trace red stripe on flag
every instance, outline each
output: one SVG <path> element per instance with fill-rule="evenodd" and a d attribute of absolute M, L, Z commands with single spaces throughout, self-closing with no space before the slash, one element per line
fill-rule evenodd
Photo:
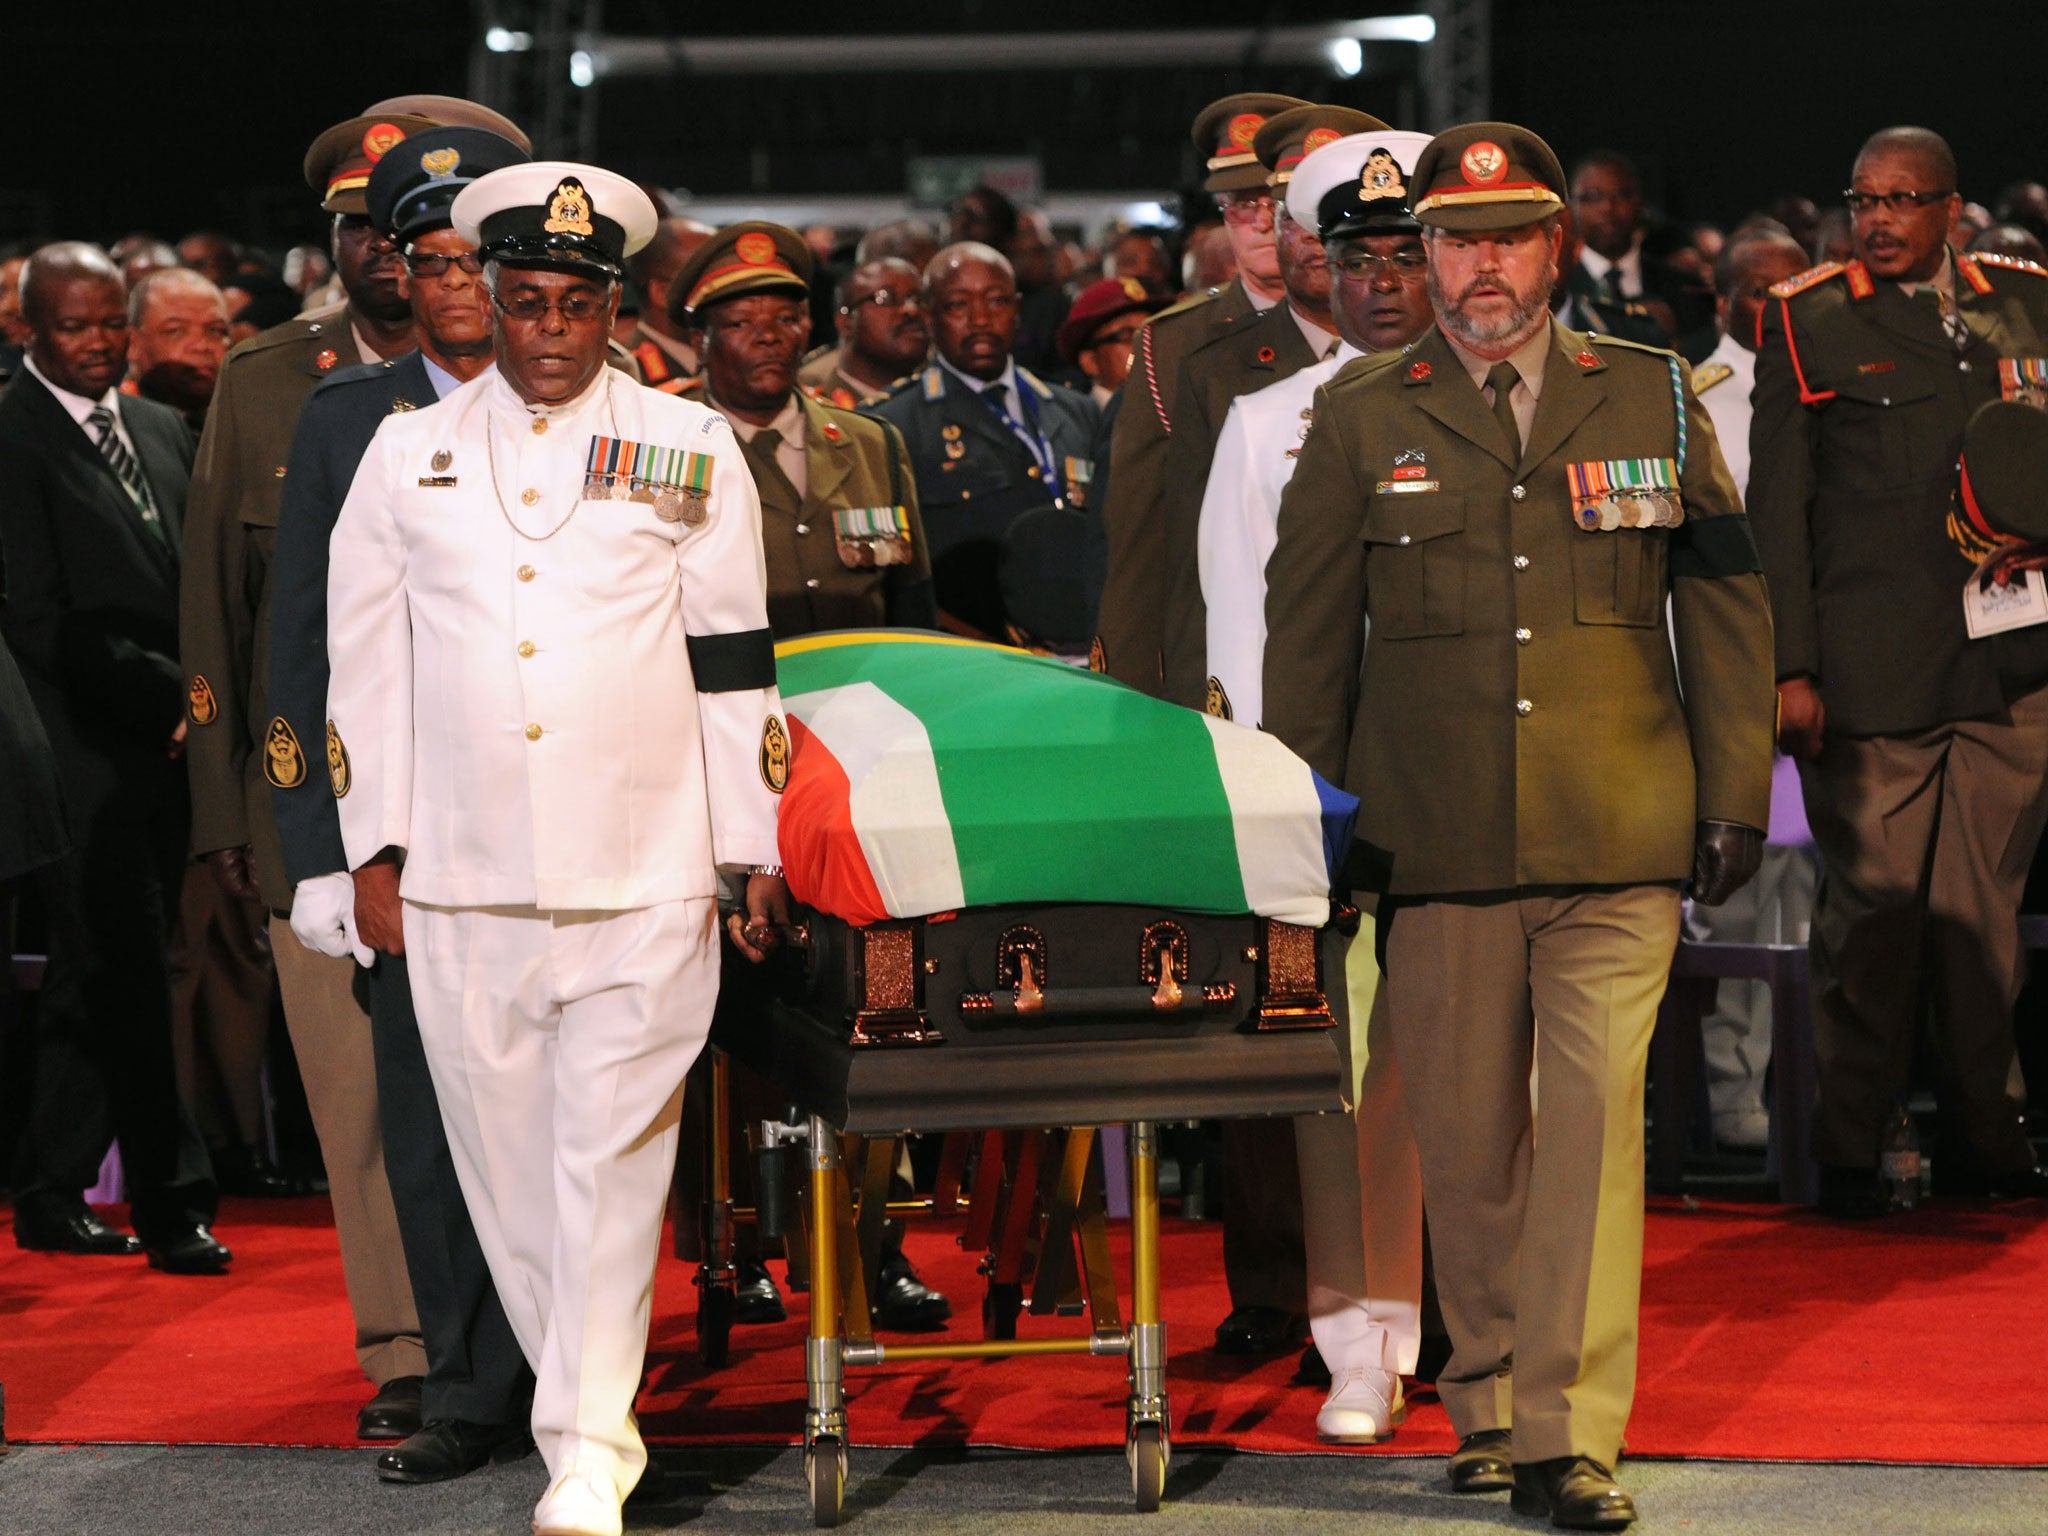
<path fill-rule="evenodd" d="M 850 782 L 843 767 L 825 745 L 793 715 L 787 718 L 793 748 L 790 776 L 778 810 L 778 843 L 791 895 L 800 902 L 860 926 L 890 917 L 855 830 L 850 805 Z"/>

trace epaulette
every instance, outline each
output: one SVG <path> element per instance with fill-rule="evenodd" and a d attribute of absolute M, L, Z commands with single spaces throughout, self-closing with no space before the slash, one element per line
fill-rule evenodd
<path fill-rule="evenodd" d="M 381 380 L 397 366 L 397 360 L 381 360 L 376 362 L 357 364 L 330 374 L 316 384 L 314 394 L 320 394 L 330 392 L 341 386 Z"/>
<path fill-rule="evenodd" d="M 1197 293 L 1193 293 L 1174 304 L 1148 318 L 1146 324 L 1151 325 L 1199 308 L 1220 296 L 1223 291 L 1223 286 L 1214 286 Z"/>
<path fill-rule="evenodd" d="M 927 401 L 937 401 L 943 399 L 945 392 L 944 376 L 937 366 L 928 366 L 921 375 L 922 394 Z"/>
<path fill-rule="evenodd" d="M 824 343 L 810 349 L 801 358 L 799 366 L 807 366 L 837 348 L 841 344 L 836 340 Z"/>
<path fill-rule="evenodd" d="M 1662 360 L 1676 355 L 1670 348 L 1634 340 L 1610 333 L 1589 332 L 1584 333 L 1588 347 L 1596 343 L 1600 348 L 1619 347 L 1652 355 Z"/>
<path fill-rule="evenodd" d="M 802 384 L 800 388 L 806 397 L 820 405 L 827 406 L 852 414 L 857 412 L 858 404 L 851 392 L 843 386 L 835 386 L 828 392 L 824 386 L 813 384 Z"/>
<path fill-rule="evenodd" d="M 272 350 L 280 346 L 303 342 L 323 335 L 333 323 L 343 319 L 346 302 L 301 314 L 246 339 L 231 349 L 223 363 L 261 351 Z"/>
<path fill-rule="evenodd" d="M 1691 378 L 1692 385 L 1696 394 L 1703 393 L 1733 376 L 1734 369 L 1726 363 L 1704 362 L 1694 366 Z"/>
<path fill-rule="evenodd" d="M 1053 397 L 1053 389 L 1027 370 L 1020 366 L 1016 368 L 1017 377 L 1023 381 L 1041 398 L 1050 401 Z"/>
<path fill-rule="evenodd" d="M 1990 252 L 1964 254 L 1958 258 L 1958 266 L 1990 266 L 2000 269 L 2027 273 L 2039 277 L 2048 277 L 2048 267 L 2031 259 Z"/>
<path fill-rule="evenodd" d="M 1770 296 L 1781 299 L 1790 298 L 1831 278 L 1846 273 L 1847 265 L 1839 261 L 1828 261 L 1772 285 L 1768 289 Z"/>

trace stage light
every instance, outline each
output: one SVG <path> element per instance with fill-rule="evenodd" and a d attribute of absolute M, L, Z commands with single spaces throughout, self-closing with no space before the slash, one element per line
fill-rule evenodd
<path fill-rule="evenodd" d="M 533 41 L 532 36 L 529 32 L 511 30 L 501 27 L 491 27 L 485 34 L 485 46 L 489 51 L 500 53 L 530 51 Z"/>
<path fill-rule="evenodd" d="M 592 85 L 596 77 L 595 63 L 591 54 L 583 50 L 576 50 L 570 56 L 569 71 L 572 84 L 580 88 Z"/>
<path fill-rule="evenodd" d="M 1397 41 L 1425 44 L 1434 40 L 1437 30 L 1435 19 L 1426 13 L 1367 18 L 1343 25 L 1342 30 L 1354 38 L 1366 41 Z"/>
<path fill-rule="evenodd" d="M 1363 46 L 1356 38 L 1344 37 L 1332 41 L 1327 50 L 1331 65 L 1340 77 L 1351 78 L 1361 74 L 1364 64 Z"/>

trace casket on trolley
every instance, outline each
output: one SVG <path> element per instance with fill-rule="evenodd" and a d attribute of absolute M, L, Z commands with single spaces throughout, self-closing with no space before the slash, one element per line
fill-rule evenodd
<path fill-rule="evenodd" d="M 812 1282 L 805 1438 L 815 1520 L 835 1524 L 844 1490 L 846 1365 L 901 1359 L 1087 1351 L 1128 1360 L 1127 1445 L 1138 1506 L 1157 1508 L 1170 1444 L 1158 1278 L 1157 1125 L 1163 1121 L 1332 1112 L 1345 1108 L 1344 951 L 1358 922 L 1328 897 L 1355 807 L 1268 735 L 1153 700 L 1100 676 L 1019 651 L 905 631 L 811 636 L 777 648 L 793 756 L 779 827 L 786 877 L 805 914 L 785 951 L 759 972 L 731 964 L 713 1043 L 764 1076 L 801 1114 L 810 1188 L 801 1216 Z M 969 1240 L 988 1243 L 991 1297 L 984 1340 L 885 1345 L 872 1339 L 857 1247 L 876 1243 L 895 1137 L 934 1130 L 985 1133 L 967 1207 Z M 1128 1326 L 1109 1270 L 1099 1190 L 1087 1177 L 1098 1126 L 1129 1127 L 1133 1270 Z M 1041 1283 L 1032 1310 L 1090 1311 L 1091 1331 L 1071 1338 L 1014 1338 L 1021 1252 Z M 841 1159 L 843 1132 L 885 1149 L 850 1176 Z M 949 1162 L 935 1204 L 951 1213 L 961 1169 Z"/>

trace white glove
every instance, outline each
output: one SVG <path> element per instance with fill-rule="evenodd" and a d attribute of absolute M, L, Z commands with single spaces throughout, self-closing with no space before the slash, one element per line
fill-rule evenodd
<path fill-rule="evenodd" d="M 352 876 L 345 871 L 316 876 L 295 885 L 290 922 L 294 934 L 307 949 L 339 959 L 352 953 L 359 964 L 369 968 L 375 955 L 358 937 L 353 909 L 354 893 Z"/>

